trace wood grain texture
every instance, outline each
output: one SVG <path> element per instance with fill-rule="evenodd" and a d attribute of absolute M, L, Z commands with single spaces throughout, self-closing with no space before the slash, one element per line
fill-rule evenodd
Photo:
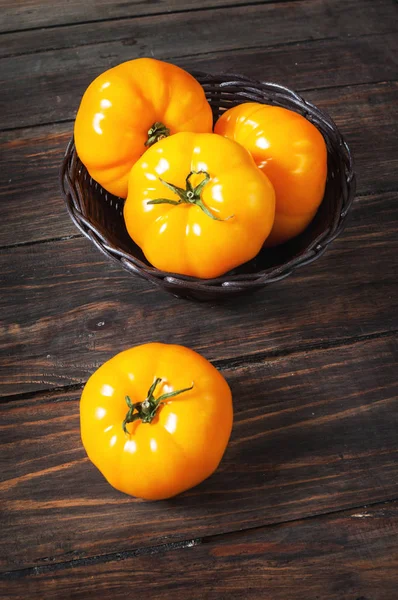
<path fill-rule="evenodd" d="M 124 57 L 153 56 L 160 58 L 170 56 L 176 57 L 190 54 L 230 51 L 298 42 L 305 40 L 333 39 L 340 38 L 341 42 L 349 42 L 351 37 L 357 38 L 364 35 L 386 34 L 397 31 L 397 8 L 388 0 L 375 4 L 373 0 L 362 0 L 360 4 L 355 0 L 347 0 L 343 3 L 335 0 L 310 0 L 286 4 L 260 3 L 247 6 L 231 5 L 224 9 L 207 10 L 92 23 L 3 34 L 0 50 L 0 57 L 10 56 L 71 48 L 78 49 L 83 46 L 96 46 L 97 56 L 104 54 L 106 50 Z M 201 3 L 200 9 L 207 5 Z"/>
<path fill-rule="evenodd" d="M 213 360 L 229 360 L 261 353 L 288 352 L 292 349 L 338 342 L 342 340 L 398 330 L 396 283 L 398 253 L 396 232 L 398 212 L 395 194 L 362 197 L 356 204 L 347 230 L 321 259 L 278 284 L 273 284 L 251 297 L 212 304 L 194 303 L 176 298 L 127 273 L 107 259 L 85 238 L 6 249 L 0 255 L 1 312 L 3 321 L 1 336 L 3 355 L 0 361 L 0 395 L 5 396 L 83 382 L 100 363 L 129 346 L 155 340 L 180 343 L 191 347 Z"/>
<path fill-rule="evenodd" d="M 398 498 L 397 430 L 398 426 L 397 337 L 397 131 L 397 5 L 390 0 L 280 0 L 205 0 L 201 2 L 169 0 L 94 0 L 53 3 L 43 0 L 0 1 L 0 81 L 1 85 L 0 138 L 0 247 L 0 322 L 0 437 L 0 571 L 1 598 L 119 598 L 124 597 L 173 598 L 305 600 L 396 600 L 398 586 L 397 503 L 364 506 Z M 93 76 L 116 63 L 142 55 L 172 60 L 184 68 L 243 73 L 254 78 L 280 81 L 331 113 L 352 148 L 357 168 L 359 194 L 348 228 L 321 260 L 251 298 L 220 304 L 199 305 L 167 296 L 109 263 L 70 223 L 58 189 L 58 169 L 81 95 Z M 200 486 L 170 501 L 148 504 L 114 491 L 88 460 L 80 443 L 78 402 L 83 382 L 98 365 L 127 346 L 155 340 L 188 344 L 213 361 L 229 381 L 234 395 L 235 422 L 231 441 L 219 470 Z M 351 507 L 350 512 L 324 516 Z"/>
<path fill-rule="evenodd" d="M 60 124 L 2 133 L 0 145 L 0 221 L 4 225 L 0 230 L 0 246 L 16 244 L 57 237 L 75 235 L 78 231 L 70 220 L 61 197 L 58 181 L 58 173 L 63 154 L 73 129 L 73 123 Z M 347 139 L 353 152 L 358 179 L 357 194 L 367 194 L 373 190 L 398 190 L 398 144 L 394 125 L 398 120 L 398 83 L 385 84 L 357 86 L 326 90 L 313 90 L 304 93 L 305 97 L 330 113 Z M 354 64 L 352 73 L 357 69 Z"/>
<path fill-rule="evenodd" d="M 233 391 L 235 419 L 231 440 L 219 470 L 203 484 L 172 500 L 150 503 L 139 501 L 113 490 L 86 457 L 80 443 L 78 409 L 79 389 L 3 405 L 1 423 L 2 454 L 1 485 L 2 534 L 0 548 L 2 569 L 13 569 L 126 550 L 296 519 L 339 509 L 395 498 L 398 493 L 398 471 L 396 433 L 398 425 L 396 364 L 398 343 L 391 336 L 330 349 L 301 353 L 222 370 Z"/>
<path fill-rule="evenodd" d="M 48 0 L 26 0 L 16 3 L 9 0 L 1 0 L 0 32 L 27 30 L 34 28 L 52 27 L 56 25 L 67 25 L 72 23 L 105 21 L 143 15 L 168 13 L 178 11 L 187 12 L 199 8 L 196 0 L 131 0 L 127 1 L 121 0 L 86 0 L 82 2 L 78 0 L 69 0 L 61 5 L 57 6 L 57 10 L 52 10 Z M 250 4 L 260 4 L 270 2 L 274 3 L 287 0 L 201 0 L 200 8 L 226 7 Z M 296 0 L 289 0 L 290 3 Z"/>
<path fill-rule="evenodd" d="M 68 123 L 21 131 L 15 131 L 0 136 L 0 220 L 4 225 L 0 229 L 0 246 L 30 242 L 48 238 L 73 235 L 79 233 L 70 220 L 60 193 L 59 175 L 60 165 L 67 145 L 71 137 L 73 127 Z"/>
<path fill-rule="evenodd" d="M 0 577 L 0 584 L 10 599 L 30 598 L 35 599 L 85 599 L 91 596 L 103 599 L 125 599 L 127 588 L 131 597 L 140 596 L 145 589 L 145 598 L 160 600 L 172 598 L 176 600 L 194 599 L 219 600 L 256 600 L 264 598 L 275 600 L 395 600 L 398 583 L 398 555 L 396 541 L 398 533 L 398 503 L 387 503 L 380 506 L 307 520 L 209 539 L 202 543 L 193 541 L 180 548 L 169 550 L 163 547 L 139 554 L 123 553 L 112 560 L 108 557 L 68 564 L 66 569 L 41 568 L 18 575 Z"/>
<path fill-rule="evenodd" d="M 396 58 L 398 50 L 397 33 L 380 35 L 374 35 L 345 40 L 338 39 L 301 42 L 288 47 L 283 45 L 269 48 L 247 49 L 234 52 L 221 52 L 203 56 L 199 54 L 193 58 L 189 58 L 189 68 L 208 72 L 247 73 L 254 79 L 278 82 L 298 90 L 304 90 L 370 83 L 376 83 L 383 81 L 396 80 L 398 75 L 398 62 Z M 344 64 L 340 63 L 344 55 Z"/>

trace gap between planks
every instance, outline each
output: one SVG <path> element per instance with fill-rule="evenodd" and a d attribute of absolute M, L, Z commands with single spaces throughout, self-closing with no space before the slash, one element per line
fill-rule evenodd
<path fill-rule="evenodd" d="M 235 8 L 242 8 L 256 6 L 260 6 L 265 3 L 271 6 L 274 4 L 287 4 L 295 2 L 303 2 L 303 0 L 254 0 L 250 2 L 217 4 L 198 8 L 192 7 L 176 10 L 153 12 L 111 17 L 99 19 L 85 20 L 73 22 L 59 23 L 48 25 L 37 26 L 35 27 L 0 31 L 0 37 L 4 35 L 52 29 L 65 28 L 78 25 L 89 25 L 93 24 L 113 22 L 145 18 L 183 14 L 188 13 L 205 12 L 217 10 L 225 10 Z"/>
<path fill-rule="evenodd" d="M 210 361 L 219 370 L 228 371 L 232 371 L 248 367 L 259 366 L 268 360 L 291 357 L 312 352 L 321 351 L 337 348 L 342 348 L 369 341 L 387 338 L 394 337 L 398 334 L 398 330 L 391 330 L 371 334 L 367 334 L 321 343 L 309 344 L 301 348 L 292 347 L 281 350 L 268 351 L 254 354 L 249 356 L 245 355 L 237 357 Z M 34 401 L 37 397 L 41 397 L 41 403 L 48 402 L 56 402 L 60 393 L 65 393 L 71 391 L 80 391 L 84 386 L 86 382 L 81 382 L 53 388 L 0 397 L 0 406 L 8 404 L 13 402 Z"/>
<path fill-rule="evenodd" d="M 28 247 L 51 243 L 55 243 L 65 241 L 69 241 L 73 239 L 78 239 L 86 237 L 81 233 L 68 235 L 51 237 L 34 240 L 17 242 L 8 244 L 0 245 L 0 252 L 21 247 Z M 377 189 L 373 190 L 365 191 L 360 194 L 355 196 L 355 202 L 359 202 L 367 197 L 371 196 L 398 193 L 398 189 Z M 42 125 L 42 127 L 46 127 L 48 125 Z"/>
<path fill-rule="evenodd" d="M 324 86 L 304 88 L 297 88 L 296 91 L 300 94 L 314 92 L 321 90 L 344 89 L 351 89 L 363 86 L 374 86 L 392 84 L 398 83 L 398 79 L 390 79 L 388 80 L 384 79 L 382 80 L 340 85 Z M 73 124 L 75 120 L 74 118 L 63 119 L 46 122 L 34 123 L 29 125 L 0 128 L 0 133 L 7 133 L 17 131 L 21 131 L 54 126 L 60 124 Z M 368 195 L 379 192 L 373 190 L 366 193 L 360 195 Z M 396 190 L 382 190 L 382 194 Z M 234 73 L 231 73 L 231 77 L 233 77 Z"/>
<path fill-rule="evenodd" d="M 270 44 L 263 44 L 248 46 L 237 47 L 228 50 L 222 49 L 196 53 L 180 54 L 173 56 L 166 56 L 161 59 L 167 62 L 184 59 L 203 58 L 210 56 L 226 54 L 237 54 L 249 51 L 257 51 L 272 50 L 282 48 L 287 48 L 309 44 L 324 42 L 335 42 L 345 40 L 346 36 L 329 36 L 305 38 L 283 42 L 277 42 Z M 106 39 L 102 41 L 91 42 L 74 45 L 57 46 L 56 48 L 50 47 L 31 51 L 15 52 L 1 56 L 0 61 L 30 55 L 51 53 L 65 50 L 85 48 L 93 46 L 109 45 L 110 41 Z M 377 33 L 365 33 L 350 37 L 350 41 L 377 37 L 384 34 Z M 396 30 L 388 31 L 389 34 L 396 33 Z M 123 40 L 116 39 L 115 42 Z M 0 31 L 0 40 L 2 34 Z M 143 58 L 139 56 L 135 58 Z M 155 57 L 159 60 L 161 58 Z"/>

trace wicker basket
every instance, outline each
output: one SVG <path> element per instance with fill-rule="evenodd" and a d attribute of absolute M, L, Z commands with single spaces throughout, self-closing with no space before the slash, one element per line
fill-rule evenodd
<path fill-rule="evenodd" d="M 215 120 L 227 109 L 243 102 L 250 101 L 281 106 L 302 114 L 320 130 L 326 142 L 328 151 L 328 175 L 324 198 L 316 216 L 304 232 L 294 239 L 276 248 L 264 249 L 251 261 L 216 279 L 206 280 L 160 271 L 149 264 L 139 247 L 129 237 L 123 219 L 123 199 L 111 195 L 92 179 L 76 154 L 73 138 L 69 144 L 61 166 L 61 187 L 70 216 L 78 228 L 106 255 L 132 274 L 140 276 L 177 296 L 202 300 L 216 300 L 256 290 L 288 276 L 296 269 L 312 262 L 321 256 L 329 245 L 343 229 L 355 192 L 355 178 L 350 150 L 329 116 L 291 90 L 277 84 L 253 81 L 242 76 L 212 75 L 193 73 L 204 89 L 212 108 Z"/>

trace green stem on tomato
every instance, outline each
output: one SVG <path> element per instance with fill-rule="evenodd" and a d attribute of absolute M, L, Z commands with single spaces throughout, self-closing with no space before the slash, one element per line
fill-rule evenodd
<path fill-rule="evenodd" d="M 206 215 L 215 220 L 220 221 L 225 221 L 230 219 L 234 215 L 231 215 L 225 219 L 222 219 L 213 214 L 205 204 L 201 198 L 201 192 L 210 179 L 210 175 L 207 171 L 201 170 L 199 171 L 191 171 L 186 178 L 186 188 L 185 190 L 160 178 L 161 183 L 179 197 L 178 201 L 164 198 L 160 198 L 148 201 L 147 204 L 151 205 L 160 204 L 165 204 L 178 205 L 186 203 L 198 206 Z M 200 175 L 202 174 L 206 177 L 195 187 L 191 184 L 190 178 L 194 175 Z"/>
<path fill-rule="evenodd" d="M 159 122 L 155 122 L 148 131 L 148 138 L 145 144 L 146 148 L 151 146 L 158 141 L 170 135 L 170 131 L 163 123 Z"/>
<path fill-rule="evenodd" d="M 163 394 L 157 398 L 154 397 L 154 393 L 157 387 L 162 380 L 161 378 L 156 378 L 148 391 L 146 399 L 140 402 L 132 403 L 130 397 L 126 395 L 125 399 L 128 407 L 128 411 L 122 425 L 123 431 L 128 435 L 127 424 L 140 419 L 143 423 L 151 423 L 157 412 L 159 407 L 163 404 L 165 400 L 169 399 L 192 389 L 194 385 L 193 382 L 190 387 Z"/>

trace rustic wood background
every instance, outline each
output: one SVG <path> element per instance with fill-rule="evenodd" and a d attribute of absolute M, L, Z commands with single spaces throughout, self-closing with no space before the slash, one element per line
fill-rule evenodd
<path fill-rule="evenodd" d="M 397 400 L 398 144 L 398 5 L 392 0 L 164 0 L 104 1 L 0 0 L 0 275 L 1 283 L 0 480 L 0 598 L 82 598 L 220 599 L 325 600 L 398 600 L 398 404 Z M 78 231 L 68 217 L 59 189 L 58 172 L 82 92 L 97 74 L 121 61 L 143 56 L 168 60 L 188 69 L 237 73 L 290 86 L 331 114 L 352 148 L 358 180 L 357 196 L 347 229 L 320 260 L 249 298 L 210 304 L 192 303 L 169 296 L 109 263 Z M 211 360 L 227 377 L 234 395 L 235 421 L 231 442 L 218 472 L 200 486 L 168 502 L 146 503 L 114 491 L 88 460 L 80 443 L 78 405 L 81 388 L 95 368 L 123 348 L 150 341 L 174 342 L 190 346 Z"/>

